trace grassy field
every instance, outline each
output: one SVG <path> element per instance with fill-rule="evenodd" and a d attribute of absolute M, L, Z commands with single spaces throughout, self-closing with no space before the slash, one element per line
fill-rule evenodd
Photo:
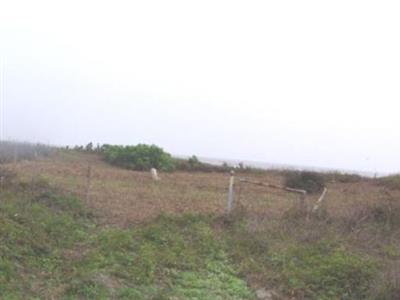
<path fill-rule="evenodd" d="M 308 218 L 298 209 L 299 197 L 295 194 L 242 184 L 235 185 L 235 212 L 229 217 L 224 215 L 229 175 L 221 173 L 185 172 L 161 173 L 159 182 L 153 182 L 148 173 L 120 169 L 106 164 L 95 154 L 87 154 L 70 151 L 60 151 L 49 158 L 5 164 L 1 168 L 10 174 L 0 193 L 0 299 L 256 299 L 256 290 L 265 289 L 274 295 L 273 299 L 400 299 L 400 190 L 395 178 L 376 180 L 350 177 L 330 176 L 327 184 L 328 192 L 321 210 Z M 285 173 L 275 171 L 257 172 L 245 171 L 236 176 L 282 185 Z M 307 204 L 312 207 L 319 195 L 307 196 Z M 92 171 L 88 193 L 88 164 Z"/>

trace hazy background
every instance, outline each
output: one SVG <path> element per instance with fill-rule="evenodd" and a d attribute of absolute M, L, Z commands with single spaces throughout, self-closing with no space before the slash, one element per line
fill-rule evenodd
<path fill-rule="evenodd" d="M 201 156 L 327 167 L 375 172 L 400 172 L 400 120 L 399 116 L 400 84 L 400 5 L 398 1 L 185 1 L 0 1 L 0 55 L 4 61 L 4 108 L 0 116 L 6 138 L 63 145 L 85 144 L 89 142 L 128 144 L 155 143 L 175 154 L 196 154 Z"/>

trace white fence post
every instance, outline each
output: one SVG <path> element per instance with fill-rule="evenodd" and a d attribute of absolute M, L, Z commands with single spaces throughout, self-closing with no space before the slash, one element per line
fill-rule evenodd
<path fill-rule="evenodd" d="M 155 181 L 159 181 L 159 177 L 157 171 L 157 169 L 153 168 L 152 167 L 150 171 L 152 179 Z"/>
<path fill-rule="evenodd" d="M 232 211 L 234 198 L 234 171 L 231 171 L 230 173 L 230 177 L 228 193 L 227 204 L 227 212 L 228 214 Z"/>

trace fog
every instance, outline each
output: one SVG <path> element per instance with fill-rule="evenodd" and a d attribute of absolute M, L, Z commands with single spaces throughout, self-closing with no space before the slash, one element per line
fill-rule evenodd
<path fill-rule="evenodd" d="M 3 108 L 0 114 L 3 138 L 60 145 L 85 144 L 89 142 L 125 144 L 154 143 L 174 154 L 268 162 L 307 166 L 325 167 L 383 173 L 400 171 L 400 124 L 399 111 L 400 89 L 400 4 L 396 1 L 345 1 L 43 1 L 2 1 L 0 5 L 0 53 L 3 63 Z"/>

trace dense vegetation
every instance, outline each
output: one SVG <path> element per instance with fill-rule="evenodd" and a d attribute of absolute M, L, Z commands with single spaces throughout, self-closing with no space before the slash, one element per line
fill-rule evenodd
<path fill-rule="evenodd" d="M 107 145 L 109 144 L 94 146 L 92 141 L 85 146 L 78 146 L 74 147 L 74 150 L 92 153 L 100 153 L 107 162 L 121 167 L 140 171 L 149 170 L 153 167 L 162 171 L 172 171 L 177 170 L 193 172 L 227 172 L 233 168 L 226 164 L 219 166 L 201 162 L 195 155 L 192 156 L 187 159 L 179 158 L 174 158 L 160 147 L 155 145 L 140 144 L 133 146 Z M 240 169 L 244 169 L 243 165 L 240 165 Z"/>
<path fill-rule="evenodd" d="M 152 167 L 163 171 L 171 171 L 175 168 L 173 159 L 169 153 L 167 153 L 161 148 L 155 145 L 150 145 L 141 144 L 134 146 L 126 146 L 106 145 L 102 146 L 102 152 L 106 161 L 119 166 L 135 170 L 150 170 Z"/>
<path fill-rule="evenodd" d="M 309 193 L 317 193 L 321 191 L 325 185 L 325 180 L 323 175 L 316 172 L 302 171 L 294 171 L 292 172 L 288 172 L 285 177 L 285 186 L 293 188 L 301 189 L 305 190 Z"/>

